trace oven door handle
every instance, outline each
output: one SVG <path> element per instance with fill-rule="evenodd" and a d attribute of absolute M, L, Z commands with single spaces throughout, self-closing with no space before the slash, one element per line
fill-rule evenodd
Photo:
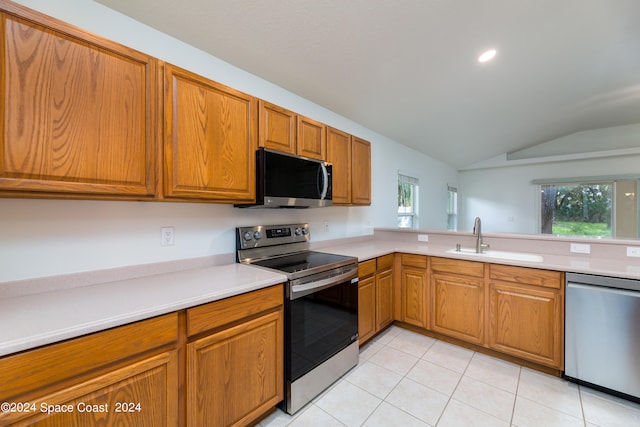
<path fill-rule="evenodd" d="M 290 299 L 293 300 L 304 296 L 336 285 L 350 279 L 351 284 L 357 284 L 359 280 L 357 276 L 357 268 L 352 268 L 341 274 L 324 279 L 303 284 L 291 286 Z"/>

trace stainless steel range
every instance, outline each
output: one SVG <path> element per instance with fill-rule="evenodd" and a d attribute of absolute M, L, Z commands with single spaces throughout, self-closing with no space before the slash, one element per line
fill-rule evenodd
<path fill-rule="evenodd" d="M 358 323 L 357 318 L 358 296 L 358 269 L 357 258 L 309 250 L 310 233 L 308 224 L 291 224 L 287 225 L 243 227 L 236 229 L 237 261 L 285 273 L 288 278 L 285 288 L 285 376 L 284 381 L 285 399 L 280 407 L 292 415 L 309 402 L 358 363 Z"/>

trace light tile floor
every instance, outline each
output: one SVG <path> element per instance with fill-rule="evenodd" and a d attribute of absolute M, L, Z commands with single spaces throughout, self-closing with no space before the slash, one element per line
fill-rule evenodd
<path fill-rule="evenodd" d="M 424 426 L 514 426 L 523 427 L 580 426 L 587 427 L 602 426 L 640 426 L 640 405 L 620 399 L 535 371 L 399 328 L 392 326 L 361 349 L 359 365 L 293 417 L 278 410 L 260 423 L 260 427 L 339 426 Z"/>

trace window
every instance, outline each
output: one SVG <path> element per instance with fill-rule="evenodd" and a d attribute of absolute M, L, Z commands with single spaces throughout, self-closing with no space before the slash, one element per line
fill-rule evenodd
<path fill-rule="evenodd" d="M 638 203 L 637 199 L 638 179 L 618 179 L 614 178 L 604 179 L 593 178 L 581 180 L 568 180 L 576 182 L 545 182 L 540 184 L 541 202 L 540 230 L 542 234 L 549 234 L 571 236 L 638 238 Z"/>
<path fill-rule="evenodd" d="M 457 188 L 448 185 L 447 188 L 448 195 L 447 214 L 447 230 L 451 230 L 453 231 L 457 230 Z"/>
<path fill-rule="evenodd" d="M 417 210 L 418 202 L 418 193 L 419 183 L 417 178 L 398 173 L 398 214 L 397 223 L 399 228 L 416 228 L 418 225 L 418 214 Z"/>

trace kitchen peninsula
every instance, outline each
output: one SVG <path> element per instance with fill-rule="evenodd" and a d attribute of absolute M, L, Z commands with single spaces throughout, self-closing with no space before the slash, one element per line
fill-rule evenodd
<path fill-rule="evenodd" d="M 47 290 L 48 279 L 0 283 L 0 318 L 5 323 L 19 326 L 3 330 L 0 342 L 1 364 L 39 352 L 85 340 L 98 339 L 101 334 L 117 334 L 121 328 L 144 328 L 139 333 L 160 333 L 156 338 L 151 338 L 142 360 L 151 363 L 151 367 L 163 366 L 163 373 L 175 369 L 180 373 L 182 346 L 191 343 L 185 332 L 194 318 L 188 314 L 195 308 L 245 298 L 240 304 L 249 307 L 244 318 L 249 324 L 263 318 L 270 319 L 263 324 L 276 326 L 280 320 L 277 314 L 282 307 L 282 289 L 276 285 L 285 281 L 285 276 L 249 266 L 231 263 L 117 280 L 110 271 L 108 283 L 99 283 L 100 272 L 91 274 L 95 283 L 63 289 Z M 486 234 L 485 239 L 494 249 L 523 252 L 529 249 L 544 257 L 544 262 L 528 262 L 508 260 L 485 260 L 482 256 L 452 254 L 450 250 L 458 244 L 469 248 L 474 238 L 470 233 L 441 232 L 424 230 L 377 229 L 373 236 L 315 243 L 311 248 L 334 253 L 355 256 L 363 262 L 395 253 L 392 300 L 395 322 L 416 330 L 437 330 L 463 343 L 470 341 L 455 324 L 437 323 L 433 314 L 427 314 L 428 306 L 434 307 L 428 280 L 421 284 L 423 300 L 418 302 L 424 323 L 418 327 L 403 317 L 402 274 L 404 254 L 429 260 L 432 271 L 423 268 L 425 276 L 442 277 L 440 284 L 452 283 L 451 271 L 447 274 L 434 270 L 447 267 L 435 267 L 434 260 L 449 260 L 463 263 L 485 271 L 482 266 L 486 262 L 504 286 L 517 286 L 509 276 L 515 271 L 518 280 L 525 276 L 522 272 L 536 271 L 533 284 L 533 293 L 539 301 L 552 295 L 553 315 L 561 323 L 552 325 L 556 335 L 548 337 L 554 342 L 551 348 L 543 348 L 556 355 L 527 357 L 524 352 L 500 346 L 485 330 L 490 325 L 485 318 L 478 324 L 476 346 L 488 345 L 493 351 L 510 355 L 541 370 L 560 372 L 562 368 L 561 340 L 562 316 L 556 309 L 563 307 L 564 283 L 560 280 L 565 271 L 640 279 L 640 268 L 634 259 L 619 256 L 629 242 L 589 242 L 593 247 L 589 256 L 570 254 L 567 248 L 570 244 L 568 240 L 521 236 Z M 3 396 L 20 396 L 30 389 L 26 386 L 11 391 L 12 380 L 2 382 L 10 388 L 3 391 Z M 273 340 L 273 369 L 277 369 L 279 335 L 274 332 L 268 340 Z M 108 369 L 85 366 L 86 371 L 108 375 Z M 264 401 L 260 401 L 251 416 L 265 412 Z M 262 291 L 274 296 L 271 303 L 262 304 Z M 276 405 L 279 392 L 274 388 L 274 396 L 267 405 Z M 177 354 L 164 359 L 157 354 L 167 352 Z M 489 304 L 482 294 L 476 294 L 480 303 Z M 149 362 L 149 356 L 162 358 L 162 362 Z M 88 381 L 92 374 L 86 373 L 77 377 Z M 196 330 L 190 333 L 196 338 L 203 336 Z M 460 283 L 469 286 L 471 276 Z M 230 328 L 243 324 L 232 320 Z M 453 289 L 452 297 L 459 296 Z"/>

